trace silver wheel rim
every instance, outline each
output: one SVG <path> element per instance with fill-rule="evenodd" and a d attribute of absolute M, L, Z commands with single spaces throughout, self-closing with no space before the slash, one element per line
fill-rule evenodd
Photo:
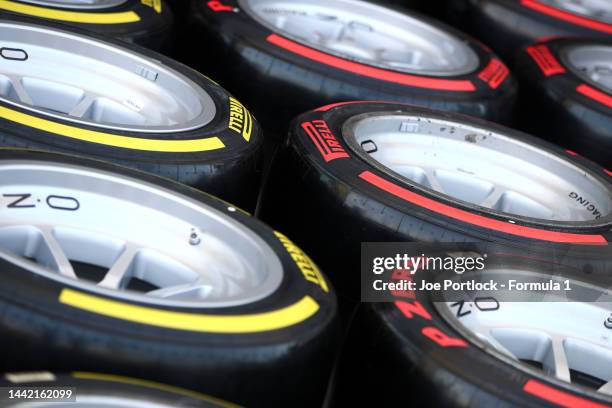
<path fill-rule="evenodd" d="M 282 279 L 282 267 L 279 259 L 269 245 L 249 229 L 220 212 L 202 203 L 160 187 L 111 173 L 80 167 L 49 163 L 22 161 L 1 161 L 0 168 L 3 195 L 0 199 L 0 256 L 33 272 L 77 288 L 144 303 L 180 307 L 227 307 L 251 303 L 268 296 L 277 288 Z M 19 194 L 32 194 L 18 204 L 21 208 L 10 208 Z M 232 207 L 227 207 L 229 213 L 237 210 Z"/>
<path fill-rule="evenodd" d="M 0 100 L 46 116 L 101 128 L 135 132 L 173 133 L 191 130 L 204 126 L 214 118 L 216 111 L 212 98 L 199 86 L 185 76 L 155 60 L 113 45 L 71 33 L 32 25 L 0 21 L 0 36 L 3 40 L 0 52 Z"/>
<path fill-rule="evenodd" d="M 608 93 L 612 93 L 612 46 L 596 45 L 585 45 L 581 46 L 570 47 L 564 54 L 565 61 L 572 71 L 596 87 L 603 89 Z"/>
<path fill-rule="evenodd" d="M 128 0 L 18 0 L 22 2 L 48 7 L 61 8 L 83 10 L 95 10 L 116 7 L 123 4 Z"/>
<path fill-rule="evenodd" d="M 565 223 L 588 223 L 608 216 L 612 208 L 612 192 L 600 181 L 582 169 L 561 158 L 536 147 L 487 129 L 432 117 L 382 112 L 355 116 L 345 123 L 342 134 L 352 150 L 365 161 L 403 183 L 423 189 L 431 194 L 491 213 L 538 221 Z"/>
<path fill-rule="evenodd" d="M 256 20 L 273 31 L 277 32 L 313 47 L 345 58 L 384 68 L 403 72 L 442 76 L 462 75 L 475 71 L 478 67 L 478 58 L 472 49 L 464 42 L 452 35 L 416 18 L 366 2 L 350 0 L 327 1 L 321 0 L 239 0 L 240 7 Z"/>
<path fill-rule="evenodd" d="M 612 9 L 610 8 L 610 4 L 608 0 L 540 0 L 540 2 L 571 13 L 581 15 L 589 18 L 608 23 L 612 23 Z"/>
<path fill-rule="evenodd" d="M 522 302 L 498 302 L 490 297 L 479 299 L 474 291 L 468 295 L 461 306 L 462 316 L 458 317 L 457 302 L 434 302 L 436 308 L 444 319 L 474 344 L 496 357 L 520 369 L 539 376 L 546 375 L 550 378 L 580 386 L 587 391 L 595 391 L 612 397 L 612 330 L 606 324 L 612 321 L 612 296 L 609 290 L 602 290 L 574 280 L 570 286 L 575 289 L 579 286 L 583 290 L 597 290 L 599 301 L 591 303 L 566 301 L 563 294 L 551 293 L 542 298 L 541 292 L 521 292 L 522 299 L 541 299 Z M 523 282 L 528 275 L 531 282 L 546 282 L 553 277 L 535 272 L 504 269 L 493 269 L 484 272 L 478 281 L 488 281 L 489 277 L 497 281 L 506 281 L 514 276 Z"/>

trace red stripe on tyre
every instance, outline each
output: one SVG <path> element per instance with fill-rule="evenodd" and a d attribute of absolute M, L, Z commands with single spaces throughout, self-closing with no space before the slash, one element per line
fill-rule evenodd
<path fill-rule="evenodd" d="M 368 171 L 365 171 L 358 175 L 363 180 L 374 186 L 399 198 L 426 209 L 443 215 L 452 218 L 481 227 L 506 233 L 517 236 L 546 241 L 562 243 L 589 244 L 603 244 L 608 242 L 603 235 L 591 234 L 580 234 L 551 231 L 514 224 L 494 219 L 489 218 L 450 206 L 428 198 L 415 193 L 386 180 Z"/>
<path fill-rule="evenodd" d="M 521 0 L 522 5 L 533 10 L 557 19 L 561 20 L 597 31 L 612 34 L 612 24 L 602 22 L 570 13 L 548 5 L 543 4 L 536 0 Z"/>
<path fill-rule="evenodd" d="M 576 89 L 576 91 L 591 99 L 596 101 L 612 109 L 612 96 L 607 94 L 592 87 L 586 84 L 580 84 Z"/>
<path fill-rule="evenodd" d="M 536 380 L 530 379 L 523 385 L 523 390 L 527 393 L 562 407 L 571 408 L 606 408 L 610 406 L 589 400 L 544 384 Z"/>
<path fill-rule="evenodd" d="M 315 50 L 275 34 L 272 34 L 267 37 L 267 41 L 272 44 L 293 53 L 309 59 L 341 70 L 376 79 L 414 87 L 439 90 L 451 91 L 472 92 L 476 90 L 475 86 L 471 81 L 467 80 L 440 79 L 407 74 L 390 71 L 350 61 L 328 54 Z"/>

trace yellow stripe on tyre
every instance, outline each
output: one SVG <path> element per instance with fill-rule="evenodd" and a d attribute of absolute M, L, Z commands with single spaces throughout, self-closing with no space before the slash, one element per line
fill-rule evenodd
<path fill-rule="evenodd" d="M 260 313 L 237 315 L 218 315 L 177 312 L 130 304 L 93 295 L 69 289 L 65 289 L 60 293 L 59 302 L 69 306 L 101 315 L 137 323 L 177 330 L 225 334 L 241 334 L 262 332 L 286 328 L 301 323 L 317 313 L 319 305 L 311 296 L 305 296 L 300 300 L 290 305 L 274 311 Z"/>
<path fill-rule="evenodd" d="M 0 118 L 4 119 L 43 131 L 70 138 L 109 146 L 143 151 L 158 152 L 188 153 L 215 150 L 220 149 L 225 147 L 224 143 L 216 136 L 198 139 L 182 140 L 170 140 L 148 139 L 117 135 L 113 134 L 85 129 L 48 120 L 44 119 L 5 107 L 0 106 Z"/>
<path fill-rule="evenodd" d="M 93 13 L 58 10 L 37 6 L 24 4 L 8 0 L 0 0 L 0 10 L 4 10 L 25 15 L 67 22 L 91 24 L 117 24 L 132 23 L 140 21 L 139 15 L 133 11 L 106 13 Z"/>

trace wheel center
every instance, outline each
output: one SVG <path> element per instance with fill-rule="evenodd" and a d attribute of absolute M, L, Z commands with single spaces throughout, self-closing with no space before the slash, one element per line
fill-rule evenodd
<path fill-rule="evenodd" d="M 349 0 L 330 2 L 319 0 L 304 1 L 254 0 L 239 0 L 241 7 L 254 18 L 272 30 L 321 50 L 347 58 L 397 71 L 420 73 L 437 76 L 460 75 L 477 70 L 478 59 L 475 53 L 461 40 L 419 19 L 365 2 Z"/>
<path fill-rule="evenodd" d="M 351 148 L 367 162 L 392 175 L 401 182 L 418 186 L 439 196 L 495 213 L 546 221 L 573 222 L 588 222 L 609 216 L 612 210 L 612 192 L 600 182 L 572 164 L 536 147 L 488 130 L 432 117 L 420 117 L 382 112 L 357 116 L 347 121 L 343 129 L 343 136 Z"/>

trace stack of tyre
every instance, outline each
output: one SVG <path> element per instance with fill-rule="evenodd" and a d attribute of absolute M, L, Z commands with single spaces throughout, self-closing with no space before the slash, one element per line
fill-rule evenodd
<path fill-rule="evenodd" d="M 252 210 L 259 190 L 263 138 L 261 128 L 245 107 L 215 82 L 176 61 L 128 42 L 167 49 L 172 19 L 167 3 L 156 1 L 2 1 L 0 23 L 0 196 L 0 261 L 3 276 L 0 286 L 0 367 L 3 371 L 2 387 L 75 387 L 76 401 L 85 406 L 141 407 L 146 406 L 282 406 L 297 397 L 301 406 L 319 405 L 326 388 L 333 355 L 336 306 L 333 290 L 316 266 L 290 239 L 257 221 L 241 208 Z M 1 406 L 22 406 L 23 400 L 3 400 Z"/>
<path fill-rule="evenodd" d="M 524 249 L 540 244 L 554 251 L 576 245 L 608 244 L 612 233 L 612 103 L 612 5 L 606 1 L 522 0 L 448 0 L 435 7 L 420 1 L 296 0 L 197 0 L 167 4 L 161 0 L 0 0 L 0 331 L 2 387 L 76 387 L 76 402 L 98 406 L 340 406 L 351 405 L 604 407 L 612 404 L 612 303 L 510 304 L 484 314 L 478 304 L 444 305 L 425 295 L 389 303 L 359 305 L 360 243 L 376 241 L 425 242 L 497 242 Z M 514 334 L 492 337 L 491 324 Z M 23 402 L 9 399 L 4 405 L 18 407 Z M 194 66 L 213 80 L 168 56 Z M 611 276 L 609 270 L 586 271 Z"/>

